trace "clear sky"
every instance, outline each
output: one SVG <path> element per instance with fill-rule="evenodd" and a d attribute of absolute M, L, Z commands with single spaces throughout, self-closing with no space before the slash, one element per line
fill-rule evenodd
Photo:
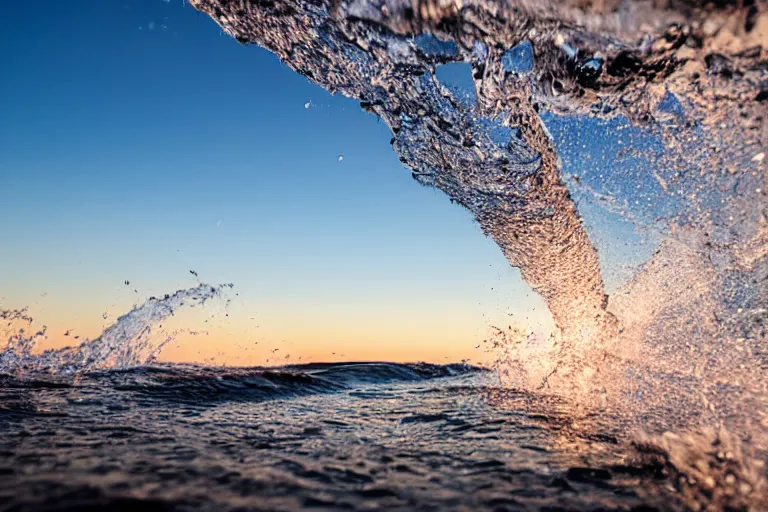
<path fill-rule="evenodd" d="M 193 361 L 215 357 L 219 363 L 262 364 L 274 347 L 306 359 L 452 360 L 481 357 L 476 347 L 490 324 L 508 322 L 507 311 L 536 324 L 549 321 L 542 303 L 507 265 L 496 246 L 479 232 L 468 213 L 450 203 L 441 193 L 415 184 L 390 147 L 388 130 L 351 100 L 330 95 L 293 72 L 260 47 L 244 47 L 221 33 L 213 22 L 177 0 L 79 0 L 74 2 L 3 2 L 0 6 L 0 223 L 4 240 L 0 249 L 0 308 L 29 307 L 35 319 L 49 327 L 51 346 L 73 340 L 62 335 L 67 330 L 91 338 L 134 303 L 197 284 L 189 270 L 195 270 L 206 283 L 234 282 L 233 304 L 185 316 L 191 327 L 208 329 L 208 335 L 182 339 L 163 353 L 166 359 Z"/>

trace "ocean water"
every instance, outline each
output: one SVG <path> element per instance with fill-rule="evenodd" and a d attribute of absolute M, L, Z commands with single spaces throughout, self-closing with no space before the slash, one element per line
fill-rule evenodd
<path fill-rule="evenodd" d="M 21 379 L 0 376 L 0 511 L 87 510 L 295 510 L 301 508 L 329 510 L 686 510 L 689 505 L 674 492 L 677 474 L 643 448 L 622 437 L 613 418 L 601 411 L 575 410 L 569 402 L 555 396 L 504 388 L 492 372 L 460 364 L 446 366 L 350 363 L 263 369 L 254 368 L 228 369 L 170 365 L 89 373 L 74 379 Z M 714 457 L 709 462 L 726 467 L 735 462 Z M 741 479 L 727 484 L 739 496 Z"/>

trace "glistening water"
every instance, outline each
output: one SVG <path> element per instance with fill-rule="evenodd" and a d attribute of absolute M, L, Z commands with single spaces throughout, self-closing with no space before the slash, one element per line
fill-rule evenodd
<path fill-rule="evenodd" d="M 225 368 L 159 364 L 156 357 L 177 333 L 163 331 L 163 323 L 181 309 L 227 299 L 231 285 L 201 285 L 138 304 L 97 337 L 70 348 L 41 352 L 34 347 L 47 333 L 24 309 L 0 310 L 5 348 L 0 357 L 0 510 L 160 509 L 261 510 L 329 509 L 536 510 L 768 510 L 768 339 L 768 208 L 766 176 L 768 57 L 768 7 L 764 1 L 715 2 L 553 1 L 189 0 L 240 43 L 260 45 L 319 86 L 355 99 L 390 128 L 393 148 L 418 184 L 436 188 L 467 210 L 549 308 L 558 329 L 545 336 L 515 322 L 492 327 L 484 346 L 493 362 L 487 369 L 463 364 L 330 363 L 272 368 Z"/>

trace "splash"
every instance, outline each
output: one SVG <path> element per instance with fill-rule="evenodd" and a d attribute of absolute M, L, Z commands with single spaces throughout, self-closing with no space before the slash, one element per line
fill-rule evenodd
<path fill-rule="evenodd" d="M 162 328 L 162 322 L 172 316 L 181 308 L 198 306 L 220 296 L 226 290 L 232 288 L 231 284 L 215 286 L 202 284 L 193 288 L 179 290 L 161 298 L 153 297 L 120 317 L 99 336 L 92 340 L 86 340 L 78 346 L 46 351 L 40 354 L 32 353 L 35 346 L 46 337 L 46 327 L 36 331 L 27 331 L 33 324 L 33 319 L 23 310 L 0 310 L 0 318 L 5 324 L 1 333 L 8 342 L 4 350 L 0 352 L 0 373 L 15 374 L 27 374 L 50 373 L 71 375 L 106 369 L 122 369 L 151 364 L 157 357 L 164 346 L 176 339 L 179 332 L 166 333 Z"/>
<path fill-rule="evenodd" d="M 766 22 L 765 12 L 710 12 L 681 5 L 662 10 L 629 2 L 612 2 L 610 6 L 588 8 L 577 2 L 417 2 L 306 2 L 299 0 L 271 2 L 196 0 L 191 4 L 212 16 L 225 31 L 243 43 L 255 43 L 275 53 L 289 66 L 325 88 L 358 99 L 362 107 L 383 119 L 393 132 L 392 145 L 417 182 L 438 188 L 473 213 L 483 232 L 495 240 L 509 261 L 547 302 L 557 324 L 569 338 L 579 339 L 586 328 L 596 344 L 618 332 L 617 322 L 609 311 L 597 254 L 563 179 L 555 144 L 540 114 L 547 110 L 561 115 L 624 116 L 635 124 L 658 124 L 666 151 L 655 174 L 668 191 L 671 183 L 693 203 L 685 212 L 689 224 L 706 201 L 694 192 L 712 185 L 711 180 L 680 176 L 702 165 L 740 167 L 747 149 L 762 142 L 763 123 L 757 101 L 766 71 L 760 67 L 760 29 Z M 467 63 L 473 89 L 469 101 L 450 91 L 438 78 L 441 65 Z M 748 15 L 750 23 L 739 28 L 742 46 L 728 48 L 730 57 L 718 54 L 734 19 Z M 660 124 L 674 115 L 667 112 L 677 96 L 685 99 L 685 119 Z M 743 240 L 752 260 L 761 254 L 760 234 L 752 233 L 759 242 Z M 749 125 L 748 137 L 733 137 L 733 120 Z M 716 148 L 687 153 L 690 146 L 703 141 Z M 746 179 L 748 167 L 737 173 Z M 753 207 L 747 216 L 758 215 Z M 708 141 L 716 134 L 721 141 Z"/>
<path fill-rule="evenodd" d="M 241 43 L 264 46 L 298 72 L 328 90 L 359 100 L 362 108 L 380 117 L 392 131 L 391 144 L 418 184 L 436 188 L 472 213 L 478 224 L 547 304 L 560 331 L 543 334 L 515 324 L 493 329 L 486 346 L 496 354 L 495 373 L 507 386 L 472 386 L 471 393 L 488 391 L 497 407 L 516 400 L 527 422 L 545 422 L 552 443 L 532 451 L 546 454 L 546 491 L 554 487 L 576 500 L 572 484 L 588 483 L 620 500 L 623 490 L 606 484 L 613 472 L 624 474 L 660 508 L 680 510 L 765 510 L 768 440 L 768 210 L 766 175 L 768 72 L 768 4 L 763 0 L 737 2 L 574 0 L 190 0 Z M 123 369 L 151 364 L 172 336 L 159 331 L 159 324 L 181 307 L 202 304 L 227 288 L 202 285 L 136 306 L 97 338 L 76 347 L 36 354 L 33 347 L 46 336 L 24 310 L 0 311 L 7 347 L 0 355 L 0 372 L 81 374 L 109 368 Z M 120 382 L 106 393 L 125 392 L 179 402 L 258 400 L 344 389 L 347 383 L 419 379 L 464 372 L 468 368 L 348 365 L 285 371 L 145 369 L 95 375 Z M 399 423 L 422 433 L 442 433 L 419 425 L 444 422 L 451 436 L 406 443 L 444 457 L 463 442 L 480 442 L 455 460 L 470 460 L 477 452 L 527 446 L 494 423 L 473 425 L 475 419 L 452 386 L 444 389 L 445 411 L 428 414 L 433 392 L 407 392 L 420 401 L 401 407 L 388 390 L 353 392 L 349 396 L 379 399 L 411 413 Z M 652 241 L 628 277 L 608 283 L 604 241 L 599 235 L 608 220 L 631 226 L 633 237 Z M 603 459 L 639 428 L 658 435 L 637 434 L 612 469 L 573 466 L 552 481 L 552 463 L 573 444 L 585 445 Z M 461 489 L 503 489 L 489 475 L 526 476 L 516 498 L 530 496 L 529 470 L 504 472 L 504 463 L 491 459 L 461 470 L 461 475 L 427 480 L 432 483 L 482 474 L 483 483 Z M 267 434 L 267 441 L 312 441 L 320 429 L 305 429 L 308 408 L 303 404 L 287 418 L 300 424 L 297 437 L 284 436 L 286 403 L 262 417 L 277 417 L 279 427 Z M 229 410 L 210 426 L 226 425 L 221 437 L 248 432 L 244 472 L 251 468 L 253 417 L 236 429 Z M 23 401 L 11 401 L 16 418 L 47 412 Z M 347 471 L 356 490 L 374 478 Z M 530 431 L 513 405 L 506 405 L 516 424 Z M 277 445 L 282 480 L 287 445 Z M 359 409 L 371 426 L 370 402 Z M 354 444 L 345 436 L 335 455 Z M 415 472 L 408 475 L 408 497 L 412 496 Z M 294 462 L 301 480 L 311 474 Z M 367 448 L 374 444 L 368 435 L 359 438 Z M 430 466 L 454 468 L 453 460 Z M 244 485 L 234 494 L 241 505 Z M 388 495 L 371 487 L 371 497 Z M 494 507 L 521 503 L 492 501 Z M 202 431 L 197 421 L 190 437 Z"/>
<path fill-rule="evenodd" d="M 510 0 L 505 2 L 434 0 L 251 1 L 193 0 L 191 5 L 212 17 L 224 31 L 244 44 L 257 44 L 276 54 L 285 64 L 326 89 L 360 100 L 361 107 L 381 118 L 392 132 L 391 144 L 418 183 L 439 189 L 473 214 L 478 224 L 547 304 L 560 331 L 549 337 L 532 337 L 514 326 L 494 332 L 489 345 L 501 351 L 507 376 L 536 386 L 624 406 L 636 420 L 660 429 L 723 421 L 740 433 L 751 432 L 767 418 L 768 226 L 765 174 L 768 11 L 765 2 L 599 2 Z M 600 254 L 593 242 L 603 217 L 611 214 L 656 240 L 656 251 L 607 296 Z M 589 161 L 601 147 L 604 166 Z M 450 83 L 447 75 L 466 72 L 465 79 Z"/>
<path fill-rule="evenodd" d="M 360 100 L 362 107 L 380 117 L 393 131 L 392 145 L 417 182 L 441 189 L 455 202 L 470 210 L 485 233 L 496 241 L 512 264 L 520 268 L 527 281 L 545 298 L 561 328 L 574 333 L 590 322 L 597 331 L 614 322 L 605 311 L 605 298 L 597 256 L 580 221 L 568 191 L 560 180 L 556 152 L 525 86 L 509 87 L 497 82 L 507 75 L 504 54 L 479 39 L 445 37 L 441 34 L 412 37 L 427 30 L 388 30 L 377 17 L 380 6 L 361 3 L 340 4 L 301 2 L 240 3 L 197 1 L 192 5 L 212 15 L 227 32 L 242 42 L 256 43 L 276 53 L 288 65 L 332 92 L 338 91 Z M 470 62 L 477 99 L 470 103 L 441 84 L 435 72 L 439 64 Z M 392 5 L 400 12 L 406 5 Z M 396 11 L 389 19 L 397 19 Z"/>

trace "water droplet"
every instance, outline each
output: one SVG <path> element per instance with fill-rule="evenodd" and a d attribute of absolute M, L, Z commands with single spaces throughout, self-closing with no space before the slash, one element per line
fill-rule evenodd
<path fill-rule="evenodd" d="M 602 59 L 598 57 L 592 57 L 581 61 L 576 66 L 577 77 L 580 84 L 584 86 L 589 86 L 594 84 L 602 72 L 602 65 L 603 67 Z"/>

